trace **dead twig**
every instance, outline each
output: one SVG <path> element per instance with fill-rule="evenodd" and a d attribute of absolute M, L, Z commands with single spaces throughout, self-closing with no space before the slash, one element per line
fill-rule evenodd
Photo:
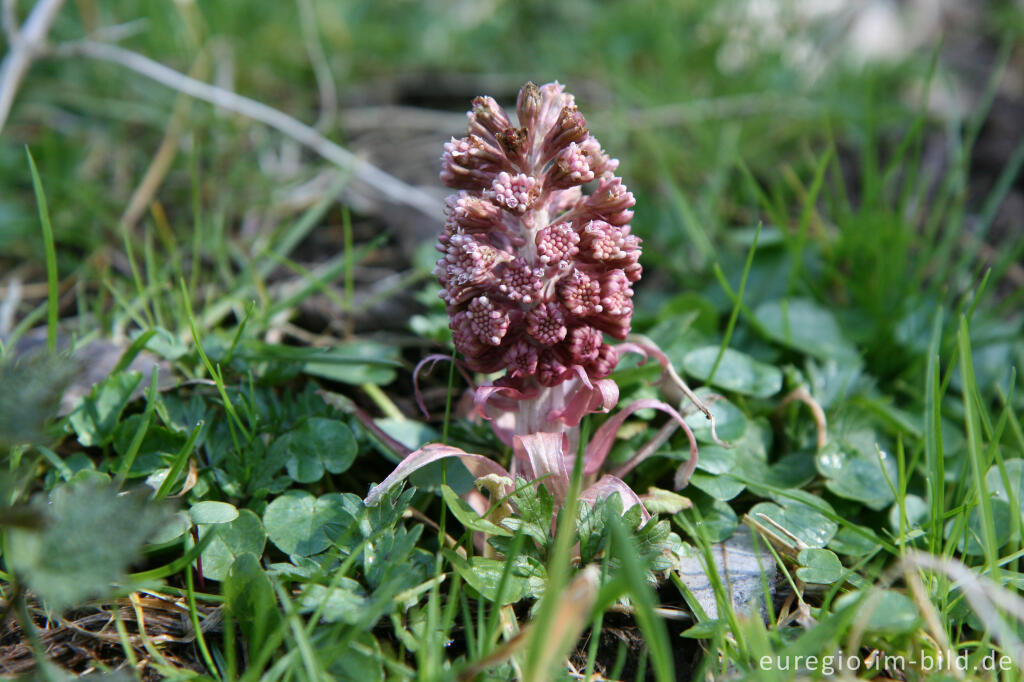
<path fill-rule="evenodd" d="M 320 110 L 317 122 L 314 127 L 319 131 L 329 130 L 333 125 L 336 118 L 338 101 L 337 90 L 332 72 L 318 35 L 315 11 L 312 0 L 296 0 L 300 21 L 300 26 L 303 36 L 303 40 L 314 74 L 320 98 Z"/>
<path fill-rule="evenodd" d="M 805 387 L 799 387 L 785 396 L 776 409 L 776 413 L 780 412 L 791 402 L 796 401 L 807 405 L 811 412 L 816 425 L 817 432 L 816 445 L 819 450 L 827 444 L 828 437 L 826 416 L 821 406 L 806 389 Z"/>
<path fill-rule="evenodd" d="M 17 91 L 24 76 L 33 61 L 42 51 L 45 40 L 64 0 L 39 0 L 21 28 L 17 28 L 14 4 L 11 0 L 5 0 L 2 15 L 4 27 L 10 46 L 0 66 L 0 131 L 3 130 Z"/>
<path fill-rule="evenodd" d="M 186 95 L 182 94 L 176 101 L 163 138 L 142 179 L 135 189 L 121 218 L 121 225 L 126 232 L 132 233 L 136 224 L 142 217 L 170 169 L 177 154 L 179 138 L 184 131 L 191 101 Z M 208 69 L 207 52 L 201 52 L 192 68 L 193 74 L 205 73 Z"/>

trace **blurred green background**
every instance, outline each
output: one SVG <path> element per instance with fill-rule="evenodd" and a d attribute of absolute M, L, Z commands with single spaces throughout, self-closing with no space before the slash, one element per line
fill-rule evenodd
<path fill-rule="evenodd" d="M 824 297 L 885 307 L 937 280 L 954 294 L 969 286 L 978 270 L 977 252 L 955 273 L 946 265 L 994 196 L 999 200 L 981 238 L 1005 275 L 1019 255 L 1021 182 L 1015 178 L 993 195 L 1021 139 L 1024 12 L 1019 2 L 725 0 L 721 2 L 587 1 L 328 2 L 324 0 L 159 2 L 78 0 L 64 4 L 49 36 L 53 44 L 85 39 L 109 41 L 204 81 L 245 95 L 295 117 L 386 171 L 439 197 L 446 195 L 436 177 L 442 142 L 462 132 L 469 100 L 484 92 L 509 105 L 522 82 L 560 80 L 575 94 L 593 132 L 622 163 L 620 171 L 638 199 L 634 228 L 647 242 L 640 311 L 654 311 L 667 296 L 712 282 L 710 266 L 719 261 L 734 284 L 754 225 L 766 224 L 750 303 L 802 287 Z M 209 277 L 210 297 L 266 246 L 275 229 L 324 196 L 334 171 L 328 162 L 275 130 L 181 95 L 117 64 L 79 57 L 42 56 L 27 73 L 0 141 L 0 272 L 27 284 L 43 282 L 43 243 L 23 147 L 32 148 L 49 198 L 63 286 L 62 315 L 82 313 L 86 288 L 109 300 L 109 287 L 132 276 L 121 243 L 152 244 L 151 254 L 180 261 L 193 282 Z M 389 297 L 374 285 L 410 267 L 416 247 L 432 238 L 440 222 L 381 200 L 371 188 L 345 187 L 338 201 L 353 213 L 357 243 L 385 234 L 354 283 L 366 296 Z M 341 213 L 334 209 L 290 257 L 311 267 L 342 249 Z M 165 167 L 133 212 L 128 207 L 163 144 Z M 826 177 L 811 216 L 800 217 L 818 166 Z M 18 319 L 43 300 L 43 289 L 24 288 Z M 316 332 L 339 310 L 328 308 L 305 316 Z M 150 276 L 156 289 L 174 290 L 177 277 Z M 29 3 L 17 2 L 18 18 L 27 16 Z M 808 241 L 822 247 L 812 256 L 802 248 Z"/>

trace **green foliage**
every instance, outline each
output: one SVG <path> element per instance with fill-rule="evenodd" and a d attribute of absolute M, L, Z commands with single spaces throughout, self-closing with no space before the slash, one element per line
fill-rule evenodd
<path fill-rule="evenodd" d="M 804 299 L 783 300 L 762 303 L 754 312 L 759 328 L 768 339 L 816 358 L 849 364 L 857 359 L 856 350 L 840 329 L 831 312 L 810 300 Z"/>
<path fill-rule="evenodd" d="M 375 425 L 410 449 L 439 439 L 507 459 L 487 424 L 414 417 L 408 370 L 428 352 L 450 353 L 448 321 L 430 278 L 431 243 L 407 263 L 408 237 L 434 228 L 380 203 L 273 132 L 204 105 L 175 105 L 176 94 L 116 66 L 55 58 L 29 72 L 0 146 L 0 172 L 11 190 L 0 201 L 0 437 L 4 587 L 15 619 L 20 585 L 58 611 L 141 585 L 224 611 L 189 644 L 189 673 L 146 652 L 170 679 L 445 679 L 494 653 L 511 632 L 511 619 L 555 622 L 551 604 L 578 565 L 602 564 L 602 592 L 592 622 L 597 630 L 613 602 L 642 628 L 646 664 L 660 680 L 671 677 L 673 639 L 665 638 L 654 607 L 684 608 L 667 584 L 680 551 L 700 553 L 734 536 L 741 521 L 774 556 L 781 574 L 759 617 L 736 618 L 728 572 L 711 572 L 720 611 L 687 631 L 708 652 L 691 677 L 763 676 L 759 656 L 819 655 L 851 645 L 914 656 L 944 637 L 976 658 L 1004 644 L 997 621 L 968 602 L 965 586 L 1020 590 L 1024 518 L 1024 395 L 1015 384 L 1024 353 L 1016 271 L 1024 246 L 996 225 L 1004 199 L 1017 200 L 1024 143 L 1009 141 L 1004 166 L 983 178 L 993 141 L 978 145 L 990 99 L 1007 96 L 997 67 L 976 111 L 934 124 L 935 109 L 909 110 L 899 92 L 930 92 L 951 78 L 943 58 L 850 68 L 828 59 L 812 79 L 786 51 L 793 45 L 829 45 L 836 37 L 812 32 L 761 46 L 732 3 L 499 3 L 485 12 L 467 12 L 464 4 L 252 2 L 243 13 L 219 3 L 145 4 L 130 0 L 61 11 L 53 41 L 130 27 L 121 44 L 212 84 L 232 70 L 238 90 L 311 122 L 324 134 L 419 184 L 417 148 L 439 148 L 412 108 L 381 117 L 403 150 L 400 170 L 360 124 L 360 110 L 331 118 L 324 70 L 333 71 L 347 106 L 378 99 L 430 109 L 459 110 L 483 87 L 505 104 L 515 93 L 492 70 L 575 84 L 591 128 L 617 157 L 638 203 L 632 230 L 644 239 L 645 279 L 636 294 L 635 329 L 653 338 L 716 414 L 721 447 L 699 413 L 685 414 L 701 446 L 697 469 L 683 500 L 657 498 L 664 515 L 645 522 L 616 495 L 557 519 L 548 489 L 517 480 L 513 516 L 481 518 L 461 497 L 473 484 L 461 463 L 417 472 L 410 489 L 367 510 L 360 497 L 391 468 L 397 453 L 360 420 L 381 415 Z M 689 446 L 678 432 L 626 479 L 635 490 L 666 486 Z M 657 364 L 624 361 L 614 375 L 625 402 L 662 391 Z M 979 33 L 1011 54 L 1024 23 L 1011 3 L 995 3 Z M 960 565 L 977 583 L 923 567 L 921 595 L 892 580 L 915 551 Z M 87 375 L 73 350 L 99 335 L 128 343 L 105 376 Z M 654 415 L 641 413 L 627 423 L 610 459 L 623 463 L 650 440 Z M 147 168 L 164 168 L 145 215 L 127 225 L 125 208 Z M 391 312 L 406 294 L 421 305 L 406 337 Z M 593 633 L 587 672 L 618 677 Z M 805 627 L 773 609 L 793 592 Z M 60 397 L 69 383 L 84 397 L 63 417 Z M 443 375 L 423 380 L 433 410 Z M 461 382 L 457 374 L 446 399 L 456 416 Z M 517 668 L 506 662 L 483 675 L 508 679 Z M 515 664 L 533 671 L 542 642 Z M 13 280 L 46 288 L 17 298 Z M 734 63 L 736 33 L 751 58 Z M 154 384 L 138 368 L 160 364 Z M 125 638 L 125 660 L 142 653 Z"/>
<path fill-rule="evenodd" d="M 69 359 L 42 353 L 38 353 L 30 356 L 16 359 L 0 354 L 0 452 L 6 453 L 9 449 L 19 444 L 44 442 L 50 440 L 45 436 L 46 424 L 56 414 L 61 396 L 76 370 L 76 363 Z"/>
<path fill-rule="evenodd" d="M 105 445 L 112 440 L 120 416 L 130 400 L 133 393 L 142 381 L 142 375 L 137 372 L 121 372 L 112 375 L 94 387 L 90 393 L 69 417 L 69 423 L 77 436 L 80 444 L 87 447 Z"/>
<path fill-rule="evenodd" d="M 719 348 L 714 346 L 706 346 L 692 351 L 685 356 L 682 362 L 682 369 L 695 378 L 704 382 L 712 378 L 711 385 L 722 390 L 734 392 L 758 398 L 766 398 L 778 393 L 782 386 L 783 373 L 774 366 L 759 362 L 744 353 L 726 348 L 719 361 Z"/>
<path fill-rule="evenodd" d="M 880 510 L 891 504 L 897 495 L 894 486 L 897 479 L 897 466 L 892 455 L 881 448 L 879 438 L 872 429 L 844 433 L 834 438 L 819 451 L 815 459 L 818 470 L 826 479 L 826 487 L 837 496 L 860 502 L 873 510 Z"/>
<path fill-rule="evenodd" d="M 335 474 L 343 473 L 350 467 L 355 458 L 357 447 L 354 436 L 346 424 L 340 421 L 323 418 L 310 418 L 296 428 L 281 435 L 272 442 L 267 452 L 267 457 L 274 460 L 283 460 L 289 477 L 298 483 L 312 483 L 321 479 L 326 471 Z"/>
<path fill-rule="evenodd" d="M 800 566 L 796 572 L 797 577 L 806 582 L 824 584 L 834 583 L 842 577 L 844 569 L 838 557 L 834 552 L 827 549 L 813 548 L 800 550 L 798 557 Z"/>
<path fill-rule="evenodd" d="M 208 532 L 212 537 L 201 555 L 204 576 L 216 580 L 224 581 L 235 562 L 242 555 L 249 555 L 258 559 L 263 556 L 267 535 L 260 518 L 250 510 L 244 508 L 231 521 L 221 522 L 205 528 L 200 524 L 199 537 L 203 538 Z"/>
<path fill-rule="evenodd" d="M 120 496 L 114 487 L 86 483 L 77 485 L 62 485 L 49 492 L 36 495 L 32 505 L 45 521 L 41 530 L 13 528 L 8 531 L 5 555 L 9 568 L 52 609 L 59 611 L 88 599 L 110 595 L 114 582 L 122 582 L 131 563 L 139 558 L 143 544 L 166 518 L 166 509 L 152 503 L 140 492 Z"/>
<path fill-rule="evenodd" d="M 257 557 L 248 553 L 243 553 L 231 564 L 224 587 L 225 603 L 230 615 L 241 627 L 244 640 L 252 650 L 259 651 L 280 626 L 282 618 L 279 611 L 271 580 L 263 570 Z"/>
<path fill-rule="evenodd" d="M 318 497 L 304 490 L 290 490 L 276 498 L 268 505 L 263 515 L 263 520 L 269 539 L 280 549 L 288 555 L 309 556 L 321 553 L 354 527 L 356 520 L 350 510 L 352 505 L 361 503 L 355 496 L 348 494 L 350 505 L 346 506 L 346 494 L 328 494 Z"/>

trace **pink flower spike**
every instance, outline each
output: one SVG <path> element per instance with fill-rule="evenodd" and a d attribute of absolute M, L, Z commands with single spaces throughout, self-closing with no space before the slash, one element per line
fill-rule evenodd
<path fill-rule="evenodd" d="M 514 378 L 531 376 L 536 372 L 538 360 L 537 348 L 525 340 L 521 340 L 511 347 L 505 357 L 505 361 L 508 367 L 508 376 Z"/>
<path fill-rule="evenodd" d="M 485 138 L 495 139 L 498 134 L 511 127 L 511 122 L 501 106 L 491 96 L 481 96 L 475 98 L 472 103 L 472 110 L 467 113 L 470 133 L 479 135 Z"/>
<path fill-rule="evenodd" d="M 496 175 L 490 189 L 492 199 L 499 205 L 511 212 L 522 214 L 530 208 L 536 196 L 535 189 L 538 183 L 535 178 L 521 173 L 511 177 L 507 172 L 502 171 Z"/>
<path fill-rule="evenodd" d="M 472 329 L 481 343 L 496 346 L 501 345 L 501 341 L 508 330 L 510 321 L 508 313 L 498 308 L 484 295 L 471 300 L 466 312 Z"/>
<path fill-rule="evenodd" d="M 522 257 L 518 257 L 514 262 L 507 264 L 498 279 L 499 283 L 497 289 L 510 300 L 517 303 L 531 304 L 537 301 L 543 284 L 543 268 L 532 268 Z"/>
<path fill-rule="evenodd" d="M 603 311 L 601 300 L 601 290 L 600 283 L 585 273 L 579 270 L 574 270 L 569 276 L 562 278 L 557 287 L 557 292 L 560 300 L 571 314 L 582 317 L 596 314 Z"/>
<path fill-rule="evenodd" d="M 555 123 L 548 132 L 542 143 L 540 153 L 540 159 L 542 163 L 546 163 L 573 142 L 580 143 L 589 135 L 585 119 L 574 104 L 570 104 L 563 107 L 559 113 Z"/>
<path fill-rule="evenodd" d="M 537 120 L 539 116 L 542 102 L 542 97 L 540 89 L 533 82 L 527 82 L 521 89 L 518 96 L 516 110 L 519 124 L 531 132 L 536 128 Z"/>
<path fill-rule="evenodd" d="M 583 146 L 572 142 L 554 160 L 545 177 L 545 185 L 550 188 L 557 189 L 566 189 L 592 181 L 596 177 L 591 169 L 588 156 Z"/>
<path fill-rule="evenodd" d="M 490 474 L 495 474 L 505 477 L 510 477 L 508 471 L 489 458 L 482 455 L 467 453 L 459 448 L 435 443 L 431 443 L 408 455 L 384 481 L 373 487 L 364 501 L 365 506 L 375 506 L 388 491 L 417 470 L 431 463 L 445 458 L 454 457 L 460 459 L 474 478 L 481 478 Z"/>
<path fill-rule="evenodd" d="M 568 332 L 563 314 L 557 304 L 549 302 L 538 306 L 529 311 L 526 316 L 526 331 L 534 338 L 545 346 L 552 346 L 563 340 Z"/>
<path fill-rule="evenodd" d="M 568 337 L 568 345 L 573 363 L 582 366 L 587 365 L 597 359 L 602 345 L 602 335 L 597 329 L 588 326 L 574 327 Z"/>
<path fill-rule="evenodd" d="M 536 242 L 539 262 L 547 266 L 555 265 L 562 269 L 567 269 L 570 265 L 569 261 L 579 252 L 578 245 L 580 241 L 579 235 L 567 223 L 559 223 L 540 230 L 537 235 Z"/>
<path fill-rule="evenodd" d="M 614 172 L 617 165 L 590 134 L 572 96 L 557 82 L 538 87 L 528 82 L 519 93 L 516 125 L 492 97 L 475 98 L 465 138 L 454 138 L 445 146 L 441 179 L 458 190 L 446 203 L 446 223 L 436 245 L 443 255 L 434 271 L 440 284 L 457 350 L 464 355 L 466 367 L 479 372 L 505 371 L 504 385 L 520 388 L 553 388 L 577 375 L 576 366 L 593 382 L 611 374 L 618 356 L 605 345 L 602 333 L 621 339 L 629 332 L 633 310 L 631 285 L 641 275 L 639 239 L 630 234 L 628 223 L 634 199 Z M 583 185 L 597 180 L 596 191 L 585 195 Z"/>
<path fill-rule="evenodd" d="M 638 410 L 645 409 L 655 409 L 666 413 L 682 428 L 687 435 L 690 445 L 690 458 L 677 472 L 675 481 L 677 490 L 686 485 L 696 465 L 698 454 L 696 440 L 689 426 L 675 408 L 664 402 L 652 399 L 642 399 L 632 403 L 607 420 L 593 436 L 585 452 L 584 471 L 585 475 L 593 475 L 598 472 L 606 459 L 618 431 L 626 419 Z M 631 460 L 631 469 L 641 462 Z"/>

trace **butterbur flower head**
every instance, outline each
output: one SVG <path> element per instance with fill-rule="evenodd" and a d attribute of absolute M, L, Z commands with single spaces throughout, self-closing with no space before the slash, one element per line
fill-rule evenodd
<path fill-rule="evenodd" d="M 442 160 L 441 181 L 459 191 L 446 202 L 447 221 L 437 247 L 444 254 L 435 269 L 450 316 L 454 342 L 471 370 L 486 372 L 506 369 L 501 385 L 521 391 L 554 386 L 574 378 L 587 384 L 607 376 L 615 366 L 617 355 L 604 341 L 603 333 L 622 340 L 629 331 L 632 315 L 632 283 L 640 277 L 640 240 L 629 232 L 634 198 L 614 174 L 619 162 L 609 157 L 591 133 L 573 98 L 557 81 L 539 87 L 529 82 L 520 91 L 513 120 L 492 97 L 477 97 L 468 113 L 468 135 L 446 143 Z"/>
<path fill-rule="evenodd" d="M 557 82 L 538 87 L 529 82 L 519 91 L 514 122 L 490 96 L 474 99 L 466 137 L 445 144 L 440 179 L 459 191 L 447 199 L 445 226 L 436 246 L 442 255 L 435 270 L 447 308 L 454 343 L 470 370 L 505 375 L 473 391 L 473 411 L 491 421 L 495 432 L 514 452 L 509 470 L 483 455 L 440 444 L 429 444 L 411 453 L 364 500 L 370 506 L 417 469 L 444 458 L 457 458 L 492 492 L 491 503 L 503 506 L 495 519 L 512 512 L 507 501 L 519 476 L 529 481 L 543 480 L 559 506 L 566 501 L 576 454 L 583 447 L 583 501 L 590 503 L 618 492 L 625 506 L 640 505 L 644 518 L 650 518 L 639 496 L 620 479 L 655 449 L 647 446 L 606 474 L 602 472 L 619 428 L 630 415 L 647 408 L 664 412 L 686 433 L 690 443 L 690 460 L 677 471 L 676 487 L 685 485 L 696 464 L 697 446 L 692 431 L 674 407 L 658 400 L 640 399 L 608 417 L 586 443 L 580 443 L 580 422 L 585 413 L 609 412 L 619 400 L 618 386 L 609 377 L 623 352 L 652 353 L 665 368 L 669 359 L 653 346 L 631 342 L 611 346 L 604 335 L 624 341 L 631 330 L 633 285 L 640 277 L 640 240 L 629 230 L 634 198 L 615 174 L 619 162 L 609 157 L 590 133 L 572 97 Z"/>

